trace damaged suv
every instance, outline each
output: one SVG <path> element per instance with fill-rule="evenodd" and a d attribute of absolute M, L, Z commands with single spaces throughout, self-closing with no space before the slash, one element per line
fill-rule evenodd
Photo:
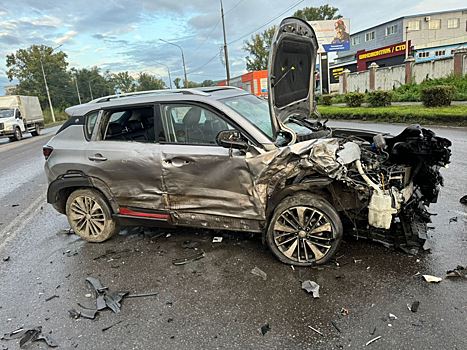
<path fill-rule="evenodd" d="M 106 97 L 67 109 L 69 119 L 44 148 L 45 168 L 49 183 L 47 199 L 60 213 L 66 214 L 74 232 L 89 242 L 102 242 L 117 233 L 121 223 L 183 226 L 262 233 L 264 241 L 279 260 L 288 264 L 304 266 L 326 263 L 336 252 L 344 232 L 409 249 L 424 243 L 430 215 L 425 207 L 436 201 L 442 180 L 439 169 L 449 163 L 451 142 L 420 126 L 410 126 L 397 136 L 359 130 L 328 128 L 315 111 L 313 74 L 318 46 L 314 31 L 305 21 L 288 17 L 282 21 L 274 37 L 269 63 L 269 103 L 237 88 L 225 87 L 157 91 Z"/>

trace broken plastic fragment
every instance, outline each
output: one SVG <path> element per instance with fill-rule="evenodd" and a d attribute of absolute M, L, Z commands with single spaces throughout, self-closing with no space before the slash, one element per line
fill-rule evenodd
<path fill-rule="evenodd" d="M 397 320 L 398 319 L 397 316 L 391 313 L 389 313 L 389 319 L 392 320 Z"/>
<path fill-rule="evenodd" d="M 267 274 L 263 271 L 257 267 L 255 266 L 251 271 L 252 274 L 260 277 L 264 280 L 267 280 Z"/>
<path fill-rule="evenodd" d="M 88 277 L 87 276 L 86 281 L 91 284 L 97 294 L 102 292 L 106 290 L 107 288 L 108 287 L 104 287 L 101 282 L 96 278 L 92 277 Z"/>
<path fill-rule="evenodd" d="M 205 257 L 205 253 L 204 251 L 200 251 L 200 252 L 190 255 L 186 257 L 172 260 L 172 263 L 175 265 L 184 265 L 190 262 L 198 260 Z"/>
<path fill-rule="evenodd" d="M 307 326 L 315 332 L 322 336 L 324 336 L 324 334 L 318 330 L 309 325 Z"/>
<path fill-rule="evenodd" d="M 18 339 L 21 338 L 19 344 L 20 348 L 24 348 L 33 342 L 42 340 L 46 342 L 49 347 L 58 347 L 57 342 L 53 338 L 48 335 L 42 333 L 42 329 L 41 325 L 30 329 L 20 328 L 4 335 L 1 339 L 6 340 Z"/>
<path fill-rule="evenodd" d="M 347 316 L 349 314 L 349 310 L 343 307 L 342 307 L 340 312 L 343 316 Z"/>
<path fill-rule="evenodd" d="M 433 283 L 438 283 L 443 280 L 442 279 L 442 278 L 430 275 L 422 275 L 426 282 Z"/>
<path fill-rule="evenodd" d="M 95 319 L 96 316 L 99 310 L 88 309 L 84 309 L 80 311 L 80 316 L 84 318 L 91 319 Z"/>
<path fill-rule="evenodd" d="M 9 261 L 10 260 L 10 256 L 5 256 L 5 258 L 4 256 L 2 260 L 5 262 Z"/>
<path fill-rule="evenodd" d="M 449 270 L 447 272 L 447 277 L 462 277 L 467 278 L 467 268 L 463 266 L 459 265 L 455 268 L 457 269 Z"/>
<path fill-rule="evenodd" d="M 381 338 L 381 336 L 378 336 L 374 338 L 369 341 L 364 345 L 367 346 Z"/>
<path fill-rule="evenodd" d="M 261 332 L 263 336 L 271 329 L 269 323 L 266 324 L 261 327 Z"/>
<path fill-rule="evenodd" d="M 460 203 L 465 204 L 467 204 L 467 195 L 464 195 L 462 198 L 461 196 Z"/>
<path fill-rule="evenodd" d="M 313 294 L 313 298 L 319 298 L 319 290 L 320 286 L 315 282 L 313 281 L 307 280 L 302 283 L 302 289 L 306 290 L 308 293 L 312 293 Z"/>
<path fill-rule="evenodd" d="M 213 237 L 212 243 L 221 243 L 223 239 L 223 237 Z"/>

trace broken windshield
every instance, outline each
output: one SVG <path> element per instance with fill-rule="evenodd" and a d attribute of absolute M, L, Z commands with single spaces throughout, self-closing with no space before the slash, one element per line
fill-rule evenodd
<path fill-rule="evenodd" d="M 271 124 L 269 106 L 267 101 L 252 95 L 242 95 L 220 100 L 226 105 L 241 115 L 270 138 L 273 139 L 273 128 Z"/>
<path fill-rule="evenodd" d="M 0 111 L 0 118 L 9 118 L 14 116 L 14 110 L 12 109 L 3 109 L 1 110 Z"/>

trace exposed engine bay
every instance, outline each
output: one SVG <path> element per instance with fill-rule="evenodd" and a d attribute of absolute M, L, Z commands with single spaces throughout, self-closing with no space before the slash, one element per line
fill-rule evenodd
<path fill-rule="evenodd" d="M 449 165 L 451 153 L 450 149 L 451 143 L 448 139 L 437 136 L 430 130 L 414 125 L 408 127 L 396 136 L 368 131 L 351 129 L 329 128 L 323 123 L 291 118 L 287 126 L 295 133 L 297 142 L 309 142 L 313 143 L 306 161 L 302 159 L 301 166 L 307 174 L 300 177 L 305 181 L 309 174 L 325 174 L 335 180 L 328 188 L 342 217 L 352 229 L 353 236 L 372 239 L 407 250 L 422 246 L 427 238 L 427 224 L 431 222 L 430 215 L 427 209 L 431 203 L 436 203 L 440 187 L 444 184 L 440 169 Z M 305 132 L 305 128 L 313 132 Z"/>

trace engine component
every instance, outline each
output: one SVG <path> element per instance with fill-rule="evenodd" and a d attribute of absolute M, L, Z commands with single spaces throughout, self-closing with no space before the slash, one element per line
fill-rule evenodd
<path fill-rule="evenodd" d="M 382 134 L 378 134 L 373 137 L 373 140 L 375 148 L 382 150 L 384 150 L 386 147 L 386 141 L 383 135 Z"/>

